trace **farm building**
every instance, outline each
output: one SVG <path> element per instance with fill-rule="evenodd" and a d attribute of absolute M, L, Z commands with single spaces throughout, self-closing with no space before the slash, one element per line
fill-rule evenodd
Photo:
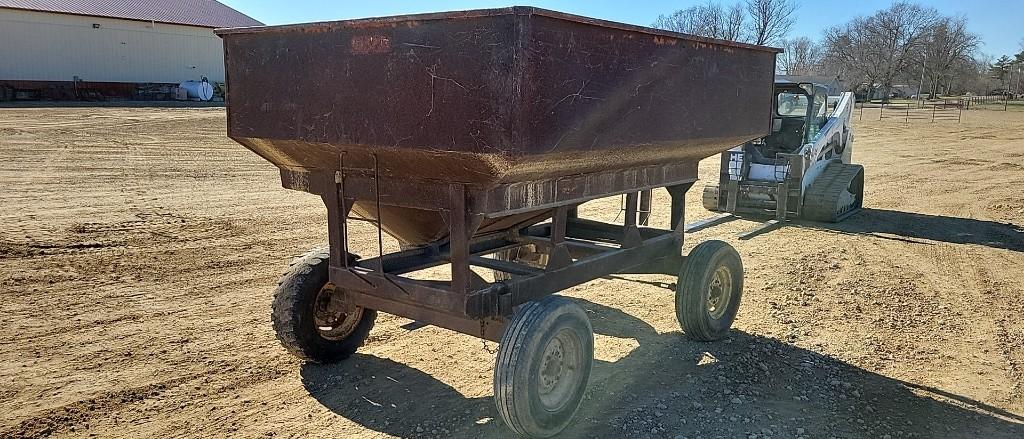
<path fill-rule="evenodd" d="M 0 0 L 0 85 L 10 99 L 14 90 L 18 98 L 80 99 L 83 89 L 95 96 L 139 97 L 138 92 L 163 85 L 176 85 L 183 81 L 207 78 L 211 82 L 224 82 L 224 71 L 222 42 L 213 32 L 214 28 L 262 25 L 261 23 L 215 0 L 142 0 L 114 1 L 78 0 Z"/>

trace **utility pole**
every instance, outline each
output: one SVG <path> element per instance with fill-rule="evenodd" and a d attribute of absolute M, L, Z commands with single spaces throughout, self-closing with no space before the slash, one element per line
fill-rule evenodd
<path fill-rule="evenodd" d="M 927 59 L 925 56 L 923 59 L 921 74 L 918 91 L 917 96 L 918 94 L 918 109 L 923 105 L 923 84 L 925 73 Z"/>
<path fill-rule="evenodd" d="M 1014 94 L 1020 95 L 1021 91 L 1021 62 L 1017 62 L 1017 84 L 1014 88 Z"/>
<path fill-rule="evenodd" d="M 1004 104 L 1004 112 L 1008 109 L 1007 105 L 1011 95 L 1010 89 L 1013 82 L 1013 66 L 1011 65 L 1008 69 L 1008 77 L 1006 83 L 1005 89 L 1001 91 Z"/>

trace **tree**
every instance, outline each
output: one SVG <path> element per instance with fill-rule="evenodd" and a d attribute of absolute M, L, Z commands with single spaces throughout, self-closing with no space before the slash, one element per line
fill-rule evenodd
<path fill-rule="evenodd" d="M 665 15 L 659 15 L 652 26 L 658 28 L 712 38 L 754 43 L 760 45 L 775 43 L 781 43 L 789 32 L 796 18 L 795 13 L 798 7 L 794 0 L 746 0 L 726 6 L 710 0 L 706 3 L 697 5 Z"/>
<path fill-rule="evenodd" d="M 1010 73 L 1011 69 L 1013 65 L 1013 61 L 1010 57 L 1003 55 L 989 66 L 989 73 L 991 78 L 999 81 L 1000 87 L 1002 89 L 1006 89 L 1006 82 Z"/>
<path fill-rule="evenodd" d="M 679 10 L 669 15 L 659 15 L 652 26 L 658 28 L 711 38 L 723 39 L 741 42 L 744 38 L 743 33 L 745 16 L 741 5 L 737 3 L 730 7 L 726 8 L 719 3 L 710 2 L 681 10 Z"/>
<path fill-rule="evenodd" d="M 778 69 L 788 75 L 810 75 L 821 74 L 823 69 L 822 63 L 823 51 L 820 45 L 809 38 L 805 37 L 800 37 L 790 40 L 786 40 L 783 44 L 784 52 L 778 55 Z"/>
<path fill-rule="evenodd" d="M 980 94 L 986 93 L 996 86 L 987 74 L 991 60 L 980 56 L 977 58 L 973 58 L 958 62 L 952 67 L 950 75 L 947 79 L 947 92 L 952 93 L 961 93 L 969 91 Z"/>
<path fill-rule="evenodd" d="M 795 13 L 798 8 L 797 4 L 790 0 L 746 0 L 746 7 L 747 13 L 750 17 L 749 32 L 751 36 L 751 42 L 758 45 L 763 45 L 782 41 L 789 32 L 796 18 Z"/>
<path fill-rule="evenodd" d="M 971 59 L 980 41 L 980 37 L 968 31 L 966 16 L 942 17 L 932 25 L 925 38 L 924 49 L 914 60 L 914 65 L 922 65 L 922 73 L 926 72 L 931 82 L 930 90 L 933 94 L 938 92 L 943 79 L 949 76 L 954 65 Z"/>
<path fill-rule="evenodd" d="M 898 2 L 868 17 L 858 17 L 846 24 L 830 28 L 825 32 L 825 41 L 829 55 L 836 59 L 852 77 L 860 77 L 866 80 L 871 87 L 878 86 L 887 97 L 896 77 L 909 71 L 907 67 L 915 55 L 923 51 L 932 26 L 939 18 L 938 12 L 934 9 L 904 2 Z"/>

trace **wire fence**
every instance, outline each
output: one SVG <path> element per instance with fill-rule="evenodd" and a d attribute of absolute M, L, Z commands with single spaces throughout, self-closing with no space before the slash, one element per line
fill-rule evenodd
<path fill-rule="evenodd" d="M 981 109 L 1007 111 L 1010 106 L 1018 107 L 1024 105 L 1024 96 L 970 96 L 937 100 L 924 100 L 881 102 L 858 102 L 855 107 L 859 113 L 859 119 L 863 120 L 865 116 L 865 109 L 869 110 L 869 118 L 874 117 L 872 111 L 877 111 L 877 120 L 902 120 L 905 124 L 912 121 L 931 122 L 949 122 L 954 121 L 958 123 L 962 120 L 963 111 L 976 110 Z"/>
<path fill-rule="evenodd" d="M 902 120 L 905 124 L 912 121 L 927 122 L 960 122 L 966 105 L 958 100 L 945 100 L 940 102 L 916 103 L 858 103 L 859 119 L 863 121 L 865 109 L 876 109 L 878 113 L 878 120 L 890 119 L 895 120 Z"/>
<path fill-rule="evenodd" d="M 963 102 L 965 109 L 969 110 L 973 108 L 1000 109 L 1006 111 L 1012 101 L 1021 101 L 1021 96 L 1003 95 L 996 95 L 994 96 L 972 96 L 960 98 Z"/>

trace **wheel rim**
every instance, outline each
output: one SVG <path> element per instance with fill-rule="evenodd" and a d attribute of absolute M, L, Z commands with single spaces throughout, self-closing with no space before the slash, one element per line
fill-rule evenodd
<path fill-rule="evenodd" d="M 580 369 L 582 362 L 582 344 L 576 333 L 565 327 L 552 337 L 544 348 L 539 374 L 539 398 L 544 409 L 550 412 L 556 412 L 561 410 L 569 403 L 578 387 L 582 375 Z"/>
<path fill-rule="evenodd" d="M 333 284 L 326 284 L 318 293 L 314 305 L 313 313 L 316 330 L 321 337 L 330 340 L 340 340 L 349 336 L 357 327 L 363 313 L 363 308 L 347 304 L 340 295 L 336 294 Z"/>
<path fill-rule="evenodd" d="M 714 273 L 708 286 L 707 307 L 709 315 L 714 319 L 719 319 L 725 314 L 731 300 L 732 286 L 732 276 L 731 271 L 728 267 L 723 265 L 717 268 Z"/>

